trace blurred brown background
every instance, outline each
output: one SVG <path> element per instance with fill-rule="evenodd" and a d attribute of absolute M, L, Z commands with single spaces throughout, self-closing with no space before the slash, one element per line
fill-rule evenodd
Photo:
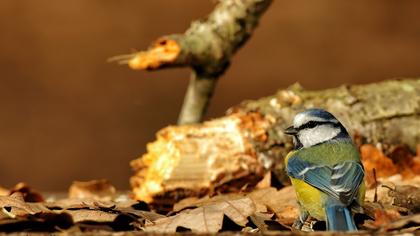
<path fill-rule="evenodd" d="M 164 126 L 175 123 L 188 81 L 189 69 L 174 69 L 157 72 L 144 72 L 132 71 L 125 67 L 106 63 L 107 57 L 147 47 L 150 42 L 162 35 L 184 31 L 192 20 L 204 16 L 213 9 L 214 1 L 181 0 L 177 1 L 165 0 L 141 1 L 119 0 L 0 0 L 0 185 L 9 187 L 20 181 L 26 181 L 40 190 L 65 190 L 72 180 L 85 180 L 97 178 L 108 178 L 120 189 L 128 188 L 128 179 L 131 173 L 128 163 L 145 151 L 145 144 L 154 139 L 154 133 Z M 305 87 L 314 89 L 335 86 L 345 83 L 364 83 L 396 77 L 412 77 L 420 75 L 420 1 L 410 1 L 290 1 L 276 0 L 264 16 L 255 34 L 234 58 L 232 66 L 220 81 L 207 118 L 220 116 L 229 107 L 243 100 L 266 96 L 297 81 Z"/>

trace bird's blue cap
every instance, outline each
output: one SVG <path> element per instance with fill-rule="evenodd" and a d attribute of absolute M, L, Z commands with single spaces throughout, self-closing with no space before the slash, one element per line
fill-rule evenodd
<path fill-rule="evenodd" d="M 332 119 L 336 119 L 332 114 L 325 110 L 320 108 L 310 108 L 298 114 L 304 114 L 308 116 L 317 117 L 323 118 L 327 120 Z"/>

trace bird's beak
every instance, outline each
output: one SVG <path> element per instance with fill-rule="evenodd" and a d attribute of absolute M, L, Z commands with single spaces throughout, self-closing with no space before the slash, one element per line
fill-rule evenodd
<path fill-rule="evenodd" d="M 284 133 L 290 135 L 294 135 L 298 133 L 298 131 L 292 126 L 289 127 L 284 130 Z"/>

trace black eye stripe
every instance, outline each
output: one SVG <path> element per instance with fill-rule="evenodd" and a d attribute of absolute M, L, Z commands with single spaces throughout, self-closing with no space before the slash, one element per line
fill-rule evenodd
<path fill-rule="evenodd" d="M 310 121 L 302 125 L 295 129 L 299 130 L 297 131 L 308 128 L 313 128 L 320 125 L 327 124 L 333 124 L 331 125 L 335 126 L 338 124 L 330 121 Z"/>

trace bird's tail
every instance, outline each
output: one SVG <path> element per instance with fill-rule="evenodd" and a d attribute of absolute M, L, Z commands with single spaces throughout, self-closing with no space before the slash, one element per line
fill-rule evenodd
<path fill-rule="evenodd" d="M 326 207 L 327 229 L 327 230 L 332 231 L 357 231 L 353 217 L 350 211 L 346 206 L 342 205 L 332 205 Z"/>

